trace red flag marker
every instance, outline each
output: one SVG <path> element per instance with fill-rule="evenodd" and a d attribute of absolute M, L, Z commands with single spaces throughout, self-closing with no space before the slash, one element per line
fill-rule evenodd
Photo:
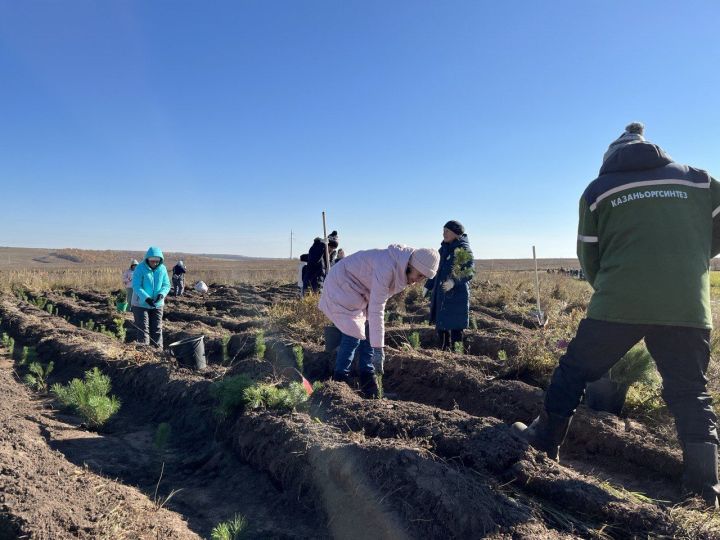
<path fill-rule="evenodd" d="M 306 378 L 301 375 L 302 379 L 302 384 L 306 391 L 308 396 L 312 395 L 313 391 L 312 385 L 309 382 Z"/>

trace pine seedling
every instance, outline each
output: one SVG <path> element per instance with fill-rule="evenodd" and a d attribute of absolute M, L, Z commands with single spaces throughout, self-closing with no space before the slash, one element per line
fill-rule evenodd
<path fill-rule="evenodd" d="M 255 352 L 256 356 L 260 359 L 264 359 L 266 350 L 266 346 L 264 332 L 263 330 L 258 330 L 255 335 Z"/>
<path fill-rule="evenodd" d="M 298 382 L 291 382 L 287 388 L 280 388 L 274 385 L 261 383 L 246 388 L 243 393 L 244 399 L 247 407 L 253 409 L 268 409 L 286 411 L 290 411 L 295 410 L 302 406 L 308 400 L 308 396 L 303 385 Z"/>
<path fill-rule="evenodd" d="M 222 349 L 223 363 L 228 363 L 230 359 L 229 344 L 231 339 L 231 335 L 226 334 L 221 337 L 221 345 Z"/>
<path fill-rule="evenodd" d="M 110 378 L 103 373 L 96 367 L 91 370 L 85 371 L 84 381 L 76 378 L 64 386 L 56 383 L 52 387 L 52 392 L 63 405 L 73 410 L 85 420 L 90 427 L 97 427 L 103 424 L 120 409 L 121 402 L 114 396 L 108 395 L 111 389 Z"/>
<path fill-rule="evenodd" d="M 29 362 L 35 361 L 36 357 L 36 353 L 34 347 L 28 346 L 23 346 L 21 353 L 21 357 L 19 361 L 19 365 L 25 365 Z"/>
<path fill-rule="evenodd" d="M 654 366 L 654 361 L 643 343 L 638 343 L 625 354 L 626 355 L 610 369 L 609 374 L 611 380 L 628 386 L 636 382 L 640 382 L 647 385 L 651 385 L 657 383 L 657 376 Z"/>
<path fill-rule="evenodd" d="M 53 314 L 54 306 L 52 303 L 47 303 L 45 306 L 45 310 L 50 314 L 52 315 Z"/>
<path fill-rule="evenodd" d="M 507 354 L 505 350 L 499 350 L 498 353 L 498 360 L 503 362 L 507 361 Z"/>
<path fill-rule="evenodd" d="M 464 345 L 462 341 L 456 341 L 453 346 L 454 352 L 460 354 L 464 354 Z"/>
<path fill-rule="evenodd" d="M 472 265 L 473 261 L 471 253 L 463 247 L 457 247 L 454 252 L 454 260 L 451 273 L 454 278 L 460 280 L 469 280 L 474 276 L 475 270 Z"/>
<path fill-rule="evenodd" d="M 245 404 L 244 391 L 253 384 L 253 381 L 245 375 L 236 375 L 238 376 L 227 377 L 213 384 L 210 391 L 212 395 L 218 403 L 215 409 L 216 415 L 221 419 L 225 419 L 234 413 Z"/>
<path fill-rule="evenodd" d="M 302 346 L 298 344 L 298 345 L 293 346 L 292 350 L 295 358 L 295 362 L 298 370 L 302 373 L 304 368 L 304 352 Z"/>
<path fill-rule="evenodd" d="M 95 323 L 93 319 L 89 319 L 86 324 L 85 328 L 93 332 L 95 329 Z"/>
<path fill-rule="evenodd" d="M 415 331 L 408 336 L 408 341 L 411 347 L 416 350 L 420 349 L 420 336 L 419 332 Z"/>
<path fill-rule="evenodd" d="M 166 422 L 161 422 L 157 427 L 154 438 L 154 445 L 159 453 L 163 453 L 168 443 L 171 432 L 171 428 L 170 424 Z"/>
<path fill-rule="evenodd" d="M 124 325 L 126 321 L 121 317 L 113 318 L 113 322 L 116 328 L 115 335 L 117 339 L 124 343 L 126 338 L 126 329 Z"/>
<path fill-rule="evenodd" d="M 247 521 L 244 516 L 237 514 L 231 520 L 220 523 L 213 528 L 211 532 L 211 540 L 240 540 L 245 537 L 245 534 L 247 526 Z"/>
<path fill-rule="evenodd" d="M 38 362 L 31 362 L 28 368 L 29 372 L 25 375 L 24 380 L 25 383 L 32 388 L 40 392 L 44 393 L 48 391 L 47 382 L 47 378 L 53 370 L 55 364 L 51 361 L 45 366 Z"/>

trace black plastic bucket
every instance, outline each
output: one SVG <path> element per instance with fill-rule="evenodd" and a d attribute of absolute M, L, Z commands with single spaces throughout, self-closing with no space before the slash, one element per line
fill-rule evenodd
<path fill-rule="evenodd" d="M 624 405 L 627 393 L 629 389 L 628 385 L 618 383 L 608 378 L 604 377 L 596 381 L 587 384 L 585 398 L 585 402 L 587 406 L 594 410 L 608 412 L 617 415 L 619 415 Z"/>
<path fill-rule="evenodd" d="M 168 348 L 170 352 L 177 360 L 179 364 L 191 367 L 197 370 L 201 370 L 205 368 L 207 364 L 205 356 L 204 343 L 204 335 L 197 337 L 184 339 L 170 344 Z"/>

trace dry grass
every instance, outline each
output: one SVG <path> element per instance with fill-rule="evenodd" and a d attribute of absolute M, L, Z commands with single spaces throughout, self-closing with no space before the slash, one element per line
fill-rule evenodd
<path fill-rule="evenodd" d="M 123 287 L 121 277 L 124 267 L 96 266 L 80 264 L 72 266 L 42 269 L 30 268 L 8 268 L 0 269 L 0 290 L 8 291 L 20 289 L 34 291 L 41 291 L 71 288 L 82 288 L 101 291 L 112 291 Z M 287 283 L 295 280 L 297 268 L 297 261 L 282 260 L 219 261 L 210 259 L 198 259 L 189 269 L 186 280 L 190 284 L 201 279 L 209 284 L 268 283 Z"/>
<path fill-rule="evenodd" d="M 324 337 L 323 328 L 331 323 L 318 308 L 319 295 L 309 294 L 295 300 L 284 301 L 273 304 L 270 308 L 269 315 L 272 327 L 279 330 L 295 342 L 304 342 L 323 343 Z"/>

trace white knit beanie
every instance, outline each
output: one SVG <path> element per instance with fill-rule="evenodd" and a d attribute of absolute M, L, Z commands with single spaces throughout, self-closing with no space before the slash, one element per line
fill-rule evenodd
<path fill-rule="evenodd" d="M 433 278 L 437 271 L 439 264 L 440 256 L 438 251 L 434 249 L 421 248 L 413 251 L 409 261 L 410 266 L 411 266 L 428 278 Z"/>

